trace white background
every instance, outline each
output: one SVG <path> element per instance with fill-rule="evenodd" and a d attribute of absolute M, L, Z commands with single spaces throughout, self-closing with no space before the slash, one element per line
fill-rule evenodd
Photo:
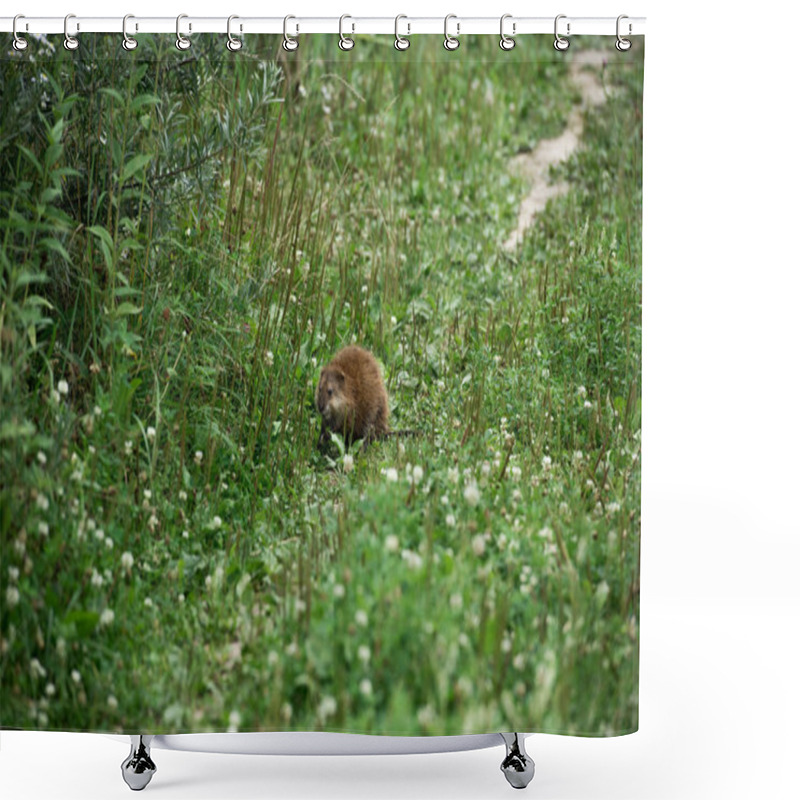
<path fill-rule="evenodd" d="M 545 798 L 798 798 L 800 791 L 793 763 L 798 754 L 800 699 L 796 644 L 800 630 L 798 486 L 798 297 L 800 288 L 797 93 L 798 10 L 786 3 L 595 2 L 491 4 L 488 0 L 408 1 L 350 0 L 344 5 L 298 0 L 276 4 L 239 0 L 236 7 L 208 0 L 90 0 L 20 0 L 3 13 L 164 16 L 187 12 L 209 16 L 358 15 L 491 16 L 500 14 L 598 16 L 648 16 L 645 80 L 644 409 L 640 733 L 608 741 L 537 735 L 528 741 L 538 769 L 527 796 Z M 146 795 L 167 800 L 213 798 L 508 798 L 512 792 L 498 770 L 502 748 L 472 753 L 400 757 L 290 758 L 154 753 L 159 769 Z M 128 746 L 101 736 L 2 732 L 0 756 L 0 790 L 5 799 L 130 797 L 118 770 Z"/>

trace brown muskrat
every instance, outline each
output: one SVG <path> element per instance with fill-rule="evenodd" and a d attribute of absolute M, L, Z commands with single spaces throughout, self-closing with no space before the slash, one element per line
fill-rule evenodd
<path fill-rule="evenodd" d="M 369 350 L 356 346 L 347 346 L 338 352 L 327 366 L 322 369 L 316 393 L 316 406 L 323 419 L 319 443 L 329 440 L 331 432 L 341 434 L 348 445 L 355 440 L 362 439 L 364 448 L 371 442 L 389 434 L 388 418 L 389 414 L 388 396 L 378 363 Z"/>

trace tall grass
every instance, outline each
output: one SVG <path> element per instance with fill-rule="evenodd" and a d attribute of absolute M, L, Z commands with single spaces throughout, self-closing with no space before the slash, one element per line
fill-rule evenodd
<path fill-rule="evenodd" d="M 90 48 L 0 60 L 5 107 L 0 127 L 2 310 L 2 648 L 3 726 L 117 730 L 330 729 L 390 733 L 452 733 L 515 729 L 604 734 L 636 729 L 637 687 L 641 304 L 641 53 L 608 57 L 609 103 L 587 119 L 584 146 L 563 169 L 573 189 L 550 205 L 513 255 L 501 250 L 525 187 L 507 168 L 510 155 L 562 130 L 576 96 L 562 58 L 551 56 L 544 40 L 501 56 L 484 41 L 444 56 L 423 40 L 401 55 L 380 39 L 360 38 L 355 53 L 343 54 L 319 37 L 304 41 L 299 56 L 286 56 L 269 36 L 233 58 L 215 43 L 193 44 L 191 57 L 144 35 L 135 54 L 98 35 Z M 313 388 L 321 364 L 351 340 L 369 347 L 382 362 L 392 399 L 392 426 L 419 429 L 420 437 L 387 441 L 351 461 L 340 448 L 318 453 Z"/>

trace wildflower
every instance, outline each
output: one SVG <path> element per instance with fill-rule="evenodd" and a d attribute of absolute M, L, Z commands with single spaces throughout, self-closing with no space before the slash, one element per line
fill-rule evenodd
<path fill-rule="evenodd" d="M 187 494 L 184 490 L 180 490 L 178 494 L 178 498 L 180 502 L 184 502 L 188 499 L 188 495 Z"/>
<path fill-rule="evenodd" d="M 212 529 L 216 530 L 222 527 L 222 519 L 217 515 L 215 515 L 212 520 L 211 525 Z"/>
<path fill-rule="evenodd" d="M 126 456 L 128 456 L 132 454 L 133 444 L 134 443 L 130 440 L 126 440 L 124 444 L 124 451 Z"/>
<path fill-rule="evenodd" d="M 20 593 L 16 586 L 8 586 L 5 595 L 6 599 L 6 603 L 9 608 L 13 608 L 18 604 L 20 597 Z"/>
<path fill-rule="evenodd" d="M 515 669 L 519 670 L 523 670 L 525 666 L 525 659 L 524 655 L 520 653 L 515 656 L 512 663 Z"/>
<path fill-rule="evenodd" d="M 408 566 L 411 569 L 419 569 L 423 563 L 423 559 L 416 551 L 410 550 L 403 550 L 401 556 L 403 560 Z"/>
<path fill-rule="evenodd" d="M 107 699 L 107 703 L 108 707 L 112 710 L 116 710 L 118 707 L 118 702 L 117 698 L 113 695 L 109 695 Z"/>
<path fill-rule="evenodd" d="M 441 504 L 445 506 L 449 505 L 449 499 L 448 495 L 443 495 L 441 498 Z"/>
<path fill-rule="evenodd" d="M 75 684 L 80 684 L 82 679 L 80 673 L 75 669 L 73 669 L 70 674 L 72 679 Z"/>
<path fill-rule="evenodd" d="M 59 395 L 66 396 L 69 392 L 69 386 L 66 380 L 63 379 L 58 382 L 57 388 Z"/>
<path fill-rule="evenodd" d="M 274 356 L 273 352 L 268 350 L 265 355 L 265 359 L 267 367 L 272 367 L 274 363 Z"/>
<path fill-rule="evenodd" d="M 92 570 L 92 575 L 90 580 L 92 585 L 98 588 L 103 585 L 103 577 L 96 570 Z"/>
<path fill-rule="evenodd" d="M 156 430 L 153 426 L 149 426 L 146 431 L 146 436 L 149 441 L 152 442 L 156 439 Z"/>
<path fill-rule="evenodd" d="M 545 526 L 539 530 L 538 535 L 539 537 L 548 541 L 551 541 L 553 537 L 553 532 L 550 528 Z"/>
<path fill-rule="evenodd" d="M 230 712 L 229 717 L 229 721 L 228 732 L 234 733 L 237 732 L 241 723 L 241 714 L 235 710 Z"/>
<path fill-rule="evenodd" d="M 339 599 L 343 598 L 345 594 L 345 587 L 341 584 L 336 583 L 333 588 L 333 596 Z"/>
<path fill-rule="evenodd" d="M 268 665 L 274 666 L 279 662 L 279 657 L 276 651 L 273 650 L 268 653 L 267 659 Z"/>
<path fill-rule="evenodd" d="M 113 623 L 115 615 L 114 610 L 107 608 L 103 610 L 100 616 L 99 623 L 101 627 L 105 627 Z"/>
<path fill-rule="evenodd" d="M 389 552 L 396 552 L 399 548 L 399 540 L 397 536 L 393 534 L 386 537 L 384 544 L 385 549 Z"/>
<path fill-rule="evenodd" d="M 113 540 L 109 537 L 105 537 L 104 543 L 107 549 L 113 549 L 114 544 Z"/>
<path fill-rule="evenodd" d="M 194 460 L 197 465 L 201 465 L 203 458 L 203 453 L 201 450 L 197 450 L 194 455 Z"/>
<path fill-rule="evenodd" d="M 582 385 L 578 387 L 577 392 L 580 397 L 585 397 L 587 394 L 587 390 L 585 386 Z"/>
<path fill-rule="evenodd" d="M 521 468 L 517 466 L 512 466 L 511 471 L 511 476 L 513 481 L 517 482 L 520 480 L 522 472 Z"/>
<path fill-rule="evenodd" d="M 327 718 L 335 713 L 337 708 L 336 700 L 330 696 L 324 696 L 322 699 L 318 707 L 318 715 L 323 723 Z"/>
<path fill-rule="evenodd" d="M 359 687 L 359 692 L 366 697 L 370 697 L 373 691 L 371 681 L 366 678 L 360 682 Z"/>
<path fill-rule="evenodd" d="M 48 510 L 49 506 L 49 501 L 46 495 L 42 494 L 37 494 L 36 500 L 36 504 L 38 508 L 44 511 Z"/>
<path fill-rule="evenodd" d="M 415 465 L 413 469 L 412 474 L 414 484 L 418 484 L 422 481 L 424 473 L 423 472 L 423 468 L 419 465 Z"/>
<path fill-rule="evenodd" d="M 366 664 L 370 660 L 371 654 L 369 647 L 365 645 L 360 645 L 357 652 L 359 660 Z"/>
<path fill-rule="evenodd" d="M 10 582 L 14 583 L 18 580 L 19 576 L 19 568 L 14 566 L 9 566 L 8 570 L 9 580 Z"/>
<path fill-rule="evenodd" d="M 463 495 L 469 506 L 476 507 L 480 499 L 480 492 L 476 483 L 472 482 L 465 487 Z"/>
<path fill-rule="evenodd" d="M 43 677 L 46 675 L 46 671 L 42 665 L 38 658 L 32 658 L 30 662 L 30 667 L 31 671 L 35 677 Z"/>
<path fill-rule="evenodd" d="M 486 548 L 486 543 L 484 535 L 480 534 L 473 537 L 472 542 L 472 549 L 476 556 L 483 556 L 485 552 Z"/>
<path fill-rule="evenodd" d="M 153 604 L 152 600 L 149 596 L 145 598 L 143 602 L 144 602 L 145 607 L 152 608 Z"/>
<path fill-rule="evenodd" d="M 552 465 L 552 458 L 547 455 L 543 456 L 541 463 L 543 469 L 546 473 L 551 469 Z"/>
<path fill-rule="evenodd" d="M 130 571 L 134 564 L 134 560 L 133 555 L 127 551 L 122 554 L 121 558 L 121 562 L 122 566 L 126 571 Z"/>
<path fill-rule="evenodd" d="M 37 454 L 37 459 L 40 464 L 40 465 L 44 466 L 47 462 L 47 458 L 44 452 L 40 450 Z"/>
<path fill-rule="evenodd" d="M 450 606 L 455 610 L 460 610 L 463 606 L 463 598 L 461 594 L 456 593 L 450 596 Z"/>
<path fill-rule="evenodd" d="M 56 686 L 51 682 L 45 686 L 45 694 L 49 697 L 53 697 L 56 692 Z"/>
<path fill-rule="evenodd" d="M 610 513 L 614 513 L 619 511 L 621 506 L 619 502 L 613 501 L 607 505 L 607 511 Z"/>
<path fill-rule="evenodd" d="M 457 483 L 459 479 L 459 472 L 457 467 L 448 468 L 448 472 L 447 474 L 449 482 L 453 483 Z"/>
<path fill-rule="evenodd" d="M 352 454 L 345 454 L 343 458 L 343 472 L 348 473 L 352 471 L 354 467 L 354 460 Z"/>
<path fill-rule="evenodd" d="M 398 473 L 396 469 L 392 467 L 386 469 L 385 473 L 386 479 L 390 482 L 398 482 Z"/>
<path fill-rule="evenodd" d="M 420 725 L 424 727 L 428 727 L 435 721 L 435 712 L 431 705 L 429 704 L 419 710 L 417 714 L 417 718 Z"/>
<path fill-rule="evenodd" d="M 359 626 L 364 627 L 368 624 L 368 614 L 362 609 L 356 610 L 355 619 L 356 622 Z"/>
<path fill-rule="evenodd" d="M 455 515 L 451 513 L 446 516 L 446 525 L 449 527 L 455 527 L 456 521 Z"/>
<path fill-rule="evenodd" d="M 49 536 L 49 526 L 47 522 L 41 521 L 38 525 L 38 532 L 40 536 L 45 537 Z"/>

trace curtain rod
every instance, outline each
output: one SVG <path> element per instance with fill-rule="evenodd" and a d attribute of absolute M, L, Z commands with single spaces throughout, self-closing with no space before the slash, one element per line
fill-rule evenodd
<path fill-rule="evenodd" d="M 201 33 L 234 33 L 238 36 L 249 34 L 342 34 L 346 35 L 379 34 L 410 36 L 418 34 L 445 34 L 445 25 L 450 36 L 500 34 L 501 24 L 500 17 L 460 17 L 450 14 L 446 23 L 444 17 L 358 17 L 347 15 L 343 17 L 253 17 L 249 16 L 211 17 L 180 15 L 179 22 L 181 36 Z M 92 17 L 77 15 L 62 17 L 30 17 L 19 15 L 16 19 L 16 33 L 20 36 L 27 34 L 65 34 L 65 24 L 71 37 L 86 33 L 123 33 L 123 20 L 121 16 Z M 557 23 L 559 36 L 585 35 L 636 36 L 645 34 L 645 18 L 621 16 L 619 26 L 617 17 L 574 17 L 559 15 Z M 556 19 L 552 17 L 517 17 L 505 14 L 502 26 L 506 36 L 533 34 L 554 34 Z M 175 17 L 158 17 L 127 15 L 125 30 L 130 37 L 139 33 L 175 33 L 178 21 Z M 13 16 L 0 17 L 0 31 L 10 33 L 15 30 Z"/>

